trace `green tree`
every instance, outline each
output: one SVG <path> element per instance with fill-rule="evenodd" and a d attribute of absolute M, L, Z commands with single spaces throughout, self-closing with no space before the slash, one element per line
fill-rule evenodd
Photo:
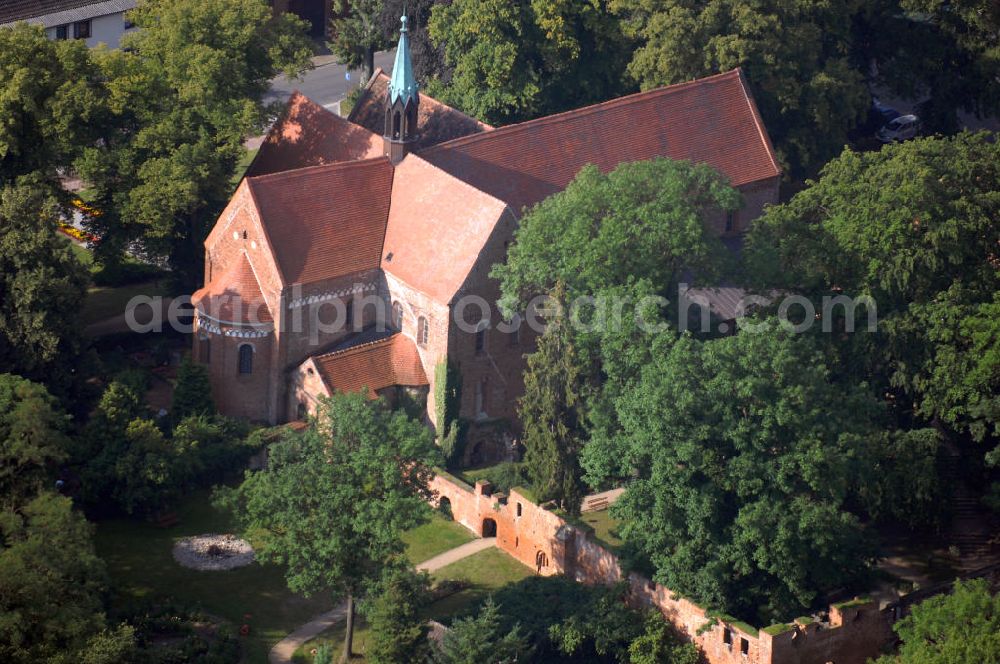
<path fill-rule="evenodd" d="M 885 392 L 904 427 L 915 419 L 917 427 L 936 420 L 975 440 L 997 440 L 1000 353 L 996 333 L 996 293 L 1000 291 L 1000 272 L 997 268 L 1000 206 L 1000 147 L 985 135 L 964 133 L 950 138 L 925 138 L 864 154 L 847 151 L 824 167 L 820 179 L 782 205 L 769 208 L 751 229 L 745 252 L 750 276 L 757 287 L 793 289 L 812 297 L 841 294 L 871 297 L 877 308 L 877 330 L 864 332 L 865 318 L 857 322 L 863 333 L 826 336 L 841 349 L 841 364 L 855 376 L 863 376 Z"/>
<path fill-rule="evenodd" d="M 88 281 L 86 270 L 73 255 L 69 244 L 56 234 L 60 210 L 50 187 L 40 175 L 23 177 L 0 188 L 0 365 L 6 370 L 46 384 L 53 393 L 61 397 L 70 396 L 75 382 L 73 373 L 81 347 L 79 314 Z M 0 36 L 1 41 L 9 31 L 5 29 Z"/>
<path fill-rule="evenodd" d="M 578 515 L 584 491 L 578 457 L 586 439 L 585 384 L 568 321 L 562 316 L 558 315 L 549 320 L 544 334 L 539 338 L 536 351 L 528 356 L 524 393 L 519 402 L 519 414 L 524 430 L 522 442 L 526 449 L 525 462 L 534 491 L 541 501 L 555 500 L 560 508 Z M 565 294 L 560 283 L 553 297 L 559 302 Z"/>
<path fill-rule="evenodd" d="M 430 94 L 488 123 L 501 124 L 523 120 L 604 100 L 617 95 L 623 90 L 628 41 L 623 37 L 617 21 L 598 0 L 541 0 L 510 2 L 498 0 L 456 0 L 434 6 L 429 25 L 431 39 L 442 50 L 450 78 L 432 80 L 428 88 Z"/>
<path fill-rule="evenodd" d="M 81 515 L 73 511 L 70 500 L 44 491 L 14 511 L 6 510 L 0 514 L 0 660 L 14 664 L 27 664 L 41 661 L 63 664 L 80 661 L 76 654 L 88 647 L 89 640 L 105 627 L 101 596 L 105 574 L 103 563 L 94 551 L 91 527 Z"/>
<path fill-rule="evenodd" d="M 384 0 L 333 0 L 334 17 L 332 23 L 332 39 L 330 47 L 341 63 L 353 69 L 364 67 L 366 82 L 374 73 L 374 54 L 395 42 L 393 37 L 385 32 L 382 18 L 385 13 Z M 400 25 L 400 13 L 396 18 L 396 38 Z"/>
<path fill-rule="evenodd" d="M 845 506 L 871 477 L 871 447 L 881 440 L 879 406 L 863 386 L 832 383 L 827 361 L 811 336 L 791 334 L 775 322 L 760 321 L 759 329 L 704 343 L 665 332 L 653 342 L 652 358 L 635 382 L 615 400 L 621 427 L 617 441 L 594 436 L 583 454 L 607 459 L 606 446 L 625 459 L 620 463 L 634 479 L 611 511 L 622 520 L 621 535 L 653 564 L 656 580 L 690 598 L 749 619 L 775 619 L 809 606 L 825 591 L 863 581 L 874 552 L 873 542 Z M 587 465 L 593 484 L 600 484 L 602 469 L 595 463 Z"/>
<path fill-rule="evenodd" d="M 419 611 L 429 602 L 430 590 L 430 580 L 426 573 L 416 573 L 404 565 L 386 573 L 361 607 L 370 628 L 370 634 L 365 653 L 366 659 L 373 664 L 405 664 L 409 662 L 425 661 L 429 653 L 427 638 L 428 628 Z"/>
<path fill-rule="evenodd" d="M 235 493 L 222 492 L 220 500 L 234 509 L 244 528 L 264 531 L 262 546 L 256 551 L 262 560 L 286 565 L 286 579 L 291 590 L 307 594 L 328 591 L 347 598 L 347 620 L 344 661 L 351 657 L 354 623 L 354 604 L 405 551 L 400 533 L 428 518 L 429 484 L 439 453 L 427 429 L 404 415 L 387 410 L 381 402 L 370 402 L 362 394 L 337 394 L 322 403 L 314 424 L 301 435 L 271 445 L 267 470 L 249 474 Z"/>
<path fill-rule="evenodd" d="M 568 298 L 595 294 L 605 288 L 628 285 L 647 278 L 661 295 L 671 299 L 686 268 L 703 281 L 719 276 L 725 249 L 704 221 L 711 211 L 737 209 L 741 196 L 710 166 L 663 159 L 622 164 L 605 176 L 594 165 L 583 168 L 566 190 L 548 198 L 529 211 L 521 221 L 506 263 L 495 265 L 491 274 L 500 281 L 502 292 L 501 305 L 507 315 L 523 310 L 531 297 L 552 291 L 558 281 L 565 284 Z"/>
<path fill-rule="evenodd" d="M 455 621 L 442 639 L 441 643 L 434 646 L 433 661 L 439 664 L 512 664 L 525 658 L 530 651 L 526 641 L 518 626 L 505 633 L 501 631 L 499 608 L 490 596 L 484 603 L 475 617 L 462 618 Z"/>
<path fill-rule="evenodd" d="M 657 611 L 650 611 L 646 617 L 643 633 L 631 642 L 629 646 L 629 664 L 698 664 L 701 660 L 700 654 L 696 646 L 689 642 L 685 642 L 680 639 L 675 628 Z"/>
<path fill-rule="evenodd" d="M 129 423 L 125 431 L 125 446 L 114 462 L 114 484 L 111 495 L 128 514 L 151 512 L 161 508 L 170 500 L 178 496 L 180 488 L 177 473 L 177 451 L 153 422 L 143 419 L 136 419 Z"/>
<path fill-rule="evenodd" d="M 408 18 L 409 43 L 414 74 L 424 87 L 433 77 L 450 81 L 451 69 L 445 64 L 443 48 L 432 43 L 427 25 L 430 19 L 432 10 L 435 5 L 446 4 L 447 0 L 383 0 L 383 9 L 379 19 L 384 43 L 394 45 L 399 39 L 400 17 L 405 14 Z"/>
<path fill-rule="evenodd" d="M 38 173 L 50 185 L 54 184 L 58 169 L 69 166 L 82 147 L 99 136 L 91 122 L 98 116 L 100 100 L 100 72 L 93 63 L 85 43 L 78 40 L 50 40 L 41 27 L 22 23 L 0 31 L 0 80 L 4 80 L 4 90 L 0 103 L 0 187 L 11 185 L 21 176 Z"/>
<path fill-rule="evenodd" d="M 79 172 L 92 186 L 103 214 L 90 220 L 100 240 L 98 259 L 114 264 L 126 247 L 139 246 L 150 256 L 167 258 L 187 285 L 199 282 L 203 240 L 232 193 L 231 182 L 247 136 L 260 134 L 274 111 L 263 102 L 272 78 L 280 72 L 295 76 L 308 67 L 311 47 L 305 35 L 305 23 L 288 12 L 275 16 L 265 0 L 146 0 L 130 13 L 130 19 L 139 29 L 124 38 L 123 49 L 98 54 L 107 81 L 103 139 L 76 162 Z"/>
<path fill-rule="evenodd" d="M 54 466 L 68 458 L 69 440 L 67 436 L 70 419 L 60 411 L 54 399 L 42 386 L 12 374 L 0 374 L 0 507 L 8 510 L 22 504 L 54 481 Z"/>
<path fill-rule="evenodd" d="M 215 409 L 207 367 L 192 361 L 188 355 L 182 361 L 178 370 L 177 379 L 172 402 L 172 416 L 174 420 L 178 421 L 190 415 L 211 415 Z"/>
<path fill-rule="evenodd" d="M 1000 595 L 992 594 L 987 579 L 979 579 L 971 581 L 956 581 L 952 593 L 931 598 L 913 606 L 911 614 L 893 626 L 902 641 L 898 655 L 881 657 L 877 664 L 971 664 L 1000 661 Z"/>
<path fill-rule="evenodd" d="M 868 63 L 853 62 L 853 19 L 863 5 L 860 1 L 819 3 L 808 0 L 783 1 L 767 0 L 750 4 L 737 0 L 609 0 L 610 9 L 622 17 L 626 33 L 642 41 L 627 69 L 644 89 L 683 82 L 742 66 L 781 160 L 795 174 L 810 173 L 843 148 L 851 129 L 863 118 L 870 99 L 863 76 Z"/>

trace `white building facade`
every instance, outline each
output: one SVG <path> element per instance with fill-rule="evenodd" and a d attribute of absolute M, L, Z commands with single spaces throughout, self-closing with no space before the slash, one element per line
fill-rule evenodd
<path fill-rule="evenodd" d="M 51 39 L 83 39 L 90 48 L 103 43 L 110 48 L 118 48 L 122 36 L 133 27 L 126 18 L 126 12 L 136 7 L 136 0 L 102 0 L 98 2 L 81 0 L 4 0 L 0 9 L 0 27 L 8 27 L 20 21 L 41 25 Z"/>

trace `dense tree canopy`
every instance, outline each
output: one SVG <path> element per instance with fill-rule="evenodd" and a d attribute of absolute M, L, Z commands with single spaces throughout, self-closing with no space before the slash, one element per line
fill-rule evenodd
<path fill-rule="evenodd" d="M 878 405 L 863 387 L 832 383 L 826 361 L 810 336 L 788 333 L 775 323 L 759 322 L 761 328 L 705 343 L 667 333 L 654 341 L 651 362 L 643 368 L 639 381 L 615 400 L 622 430 L 611 439 L 595 437 L 584 451 L 584 464 L 596 484 L 609 474 L 626 474 L 634 478 L 612 510 L 623 522 L 620 530 L 625 540 L 638 546 L 655 568 L 657 581 L 693 599 L 753 619 L 782 618 L 813 603 L 822 592 L 863 579 L 873 549 L 859 522 L 844 506 L 871 475 L 870 449 L 878 439 Z"/>
<path fill-rule="evenodd" d="M 736 0 L 609 0 L 610 9 L 621 16 L 627 33 L 642 40 L 627 70 L 646 89 L 678 83 L 741 67 L 747 76 L 769 133 L 775 142 L 781 160 L 795 172 L 810 172 L 843 148 L 849 131 L 862 119 L 870 101 L 863 71 L 852 62 L 852 21 L 861 1 L 817 3 L 811 0 L 768 0 L 752 3 Z"/>
<path fill-rule="evenodd" d="M 56 177 L 56 170 L 67 166 L 83 147 L 99 135 L 93 123 L 99 115 L 100 95 L 100 72 L 91 60 L 89 52 L 84 42 L 77 40 L 50 41 L 41 27 L 20 24 L 0 31 L 0 79 L 5 83 L 0 97 L 0 186 L 11 185 L 17 177 L 37 173 L 51 182 Z"/>
<path fill-rule="evenodd" d="M 31 175 L 0 186 L 0 367 L 46 384 L 55 393 L 62 397 L 69 393 L 75 381 L 73 374 L 81 344 L 79 313 L 87 282 L 85 269 L 74 256 L 68 243 L 56 234 L 60 211 L 51 189 L 40 175 Z"/>
<path fill-rule="evenodd" d="M 11 509 L 26 502 L 44 488 L 50 488 L 55 479 L 55 466 L 68 458 L 70 441 L 68 437 L 69 419 L 58 408 L 53 398 L 44 387 L 15 375 L 0 373 L 0 508 Z"/>
<path fill-rule="evenodd" d="M 332 22 L 333 39 L 330 46 L 341 62 L 353 69 L 365 67 L 365 82 L 374 74 L 374 56 L 376 52 L 385 48 L 393 42 L 392 38 L 387 34 L 381 21 L 385 11 L 385 0 L 333 0 L 334 18 Z M 396 18 L 398 29 L 400 14 Z"/>
<path fill-rule="evenodd" d="M 498 0 L 455 0 L 434 6 L 429 25 L 431 39 L 442 50 L 450 78 L 433 80 L 429 87 L 430 94 L 488 123 L 501 124 L 528 119 L 605 100 L 621 93 L 626 83 L 623 74 L 628 55 L 629 42 L 622 34 L 617 20 L 600 0 L 520 0 L 513 2 Z"/>
<path fill-rule="evenodd" d="M 400 17 L 405 13 L 408 18 L 409 43 L 414 74 L 424 88 L 433 77 L 446 81 L 450 80 L 452 70 L 445 64 L 443 48 L 433 43 L 430 37 L 428 26 L 433 7 L 437 5 L 447 4 L 448 0 L 383 0 L 383 10 L 380 17 L 381 30 L 386 43 L 392 45 L 398 43 L 400 27 Z"/>
<path fill-rule="evenodd" d="M 747 262 L 756 285 L 799 290 L 814 296 L 843 292 L 851 297 L 871 295 L 877 307 L 878 327 L 874 334 L 856 334 L 843 346 L 848 357 L 843 364 L 874 383 L 895 388 L 892 399 L 903 415 L 913 410 L 927 421 L 936 418 L 977 439 L 996 435 L 998 372 L 996 324 L 996 294 L 1000 289 L 1000 224 L 1000 146 L 983 135 L 964 133 L 951 138 L 924 138 L 871 153 L 845 152 L 823 169 L 821 178 L 784 205 L 770 208 L 752 229 L 748 241 Z"/>
<path fill-rule="evenodd" d="M 1000 595 L 992 594 L 987 579 L 970 581 L 957 581 L 951 594 L 935 596 L 914 606 L 911 613 L 893 627 L 902 641 L 898 655 L 881 657 L 876 664 L 965 664 L 1000 661 Z"/>
<path fill-rule="evenodd" d="M 257 552 L 262 560 L 285 564 L 289 589 L 307 594 L 328 591 L 348 599 L 348 618 L 345 657 L 352 651 L 354 599 L 363 595 L 403 554 L 402 532 L 428 517 L 429 482 L 439 453 L 427 429 L 418 422 L 386 409 L 382 403 L 368 401 L 363 394 L 337 394 L 323 403 L 312 427 L 300 436 L 293 435 L 269 448 L 268 469 L 250 474 L 235 494 L 224 494 L 224 501 L 234 507 L 241 522 L 249 529 L 266 531 Z"/>
<path fill-rule="evenodd" d="M 275 15 L 264 0 L 146 0 L 129 15 L 139 30 L 124 37 L 124 49 L 97 53 L 106 79 L 105 140 L 89 149 L 76 166 L 96 192 L 97 206 L 105 213 L 91 221 L 100 240 L 98 257 L 113 262 L 126 247 L 140 248 L 153 258 L 166 258 L 187 282 L 200 281 L 201 244 L 233 190 L 231 182 L 246 137 L 261 133 L 271 113 L 262 101 L 274 76 L 281 72 L 294 76 L 308 66 L 311 47 L 305 35 L 305 24 L 292 14 Z"/>
<path fill-rule="evenodd" d="M 519 627 L 515 626 L 508 631 L 502 631 L 499 608 L 491 598 L 487 598 L 477 615 L 458 619 L 452 625 L 439 644 L 434 645 L 433 660 L 436 664 L 512 664 L 524 660 L 530 651 L 527 643 Z"/>
<path fill-rule="evenodd" d="M 687 269 L 704 281 L 720 276 L 724 247 L 705 221 L 712 211 L 737 209 L 741 196 L 712 167 L 664 159 L 622 164 L 606 175 L 593 166 L 584 167 L 564 192 L 553 195 L 529 211 L 521 221 L 506 263 L 496 265 L 491 274 L 501 282 L 502 296 L 501 305 L 508 314 L 523 310 L 532 297 L 551 292 L 557 282 L 564 283 L 570 299 L 583 295 L 595 295 L 605 288 L 628 285 L 645 278 L 655 285 L 656 292 L 670 299 L 676 298 L 676 286 Z"/>

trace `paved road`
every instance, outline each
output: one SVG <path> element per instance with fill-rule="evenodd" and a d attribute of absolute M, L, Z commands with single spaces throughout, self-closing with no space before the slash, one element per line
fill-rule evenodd
<path fill-rule="evenodd" d="M 361 70 L 350 71 L 350 80 L 346 80 L 347 67 L 338 63 L 333 56 L 319 56 L 313 60 L 317 66 L 306 74 L 302 80 L 289 80 L 282 75 L 272 81 L 272 88 L 267 98 L 268 101 L 276 100 L 283 101 L 294 91 L 298 90 L 314 101 L 328 108 L 345 97 L 350 89 L 362 85 L 366 82 Z M 391 72 L 395 50 L 375 54 L 375 68 L 381 67 L 387 72 Z"/>
<path fill-rule="evenodd" d="M 346 603 L 318 616 L 300 627 L 276 644 L 270 652 L 268 658 L 269 664 L 291 664 L 293 654 L 300 647 L 345 618 L 346 614 Z M 418 565 L 417 569 L 423 571 L 434 571 L 473 554 L 496 545 L 496 538 L 477 539 L 445 552 Z"/>

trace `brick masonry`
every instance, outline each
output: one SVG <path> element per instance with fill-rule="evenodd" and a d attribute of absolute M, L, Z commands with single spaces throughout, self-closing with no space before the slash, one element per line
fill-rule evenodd
<path fill-rule="evenodd" d="M 627 580 L 633 605 L 656 608 L 700 648 L 709 664 L 863 664 L 880 653 L 883 646 L 892 641 L 890 622 L 874 602 L 863 601 L 829 607 L 827 622 L 806 624 L 795 623 L 759 631 L 748 625 L 711 617 L 706 609 L 637 574 L 623 575 L 617 557 L 564 519 L 532 502 L 519 490 L 513 489 L 508 496 L 493 493 L 488 483 L 480 481 L 473 488 L 448 476 L 437 475 L 432 483 L 438 504 L 447 503 L 455 520 L 480 535 L 495 534 L 500 548 L 541 575 L 567 574 L 582 584 L 607 584 Z"/>

